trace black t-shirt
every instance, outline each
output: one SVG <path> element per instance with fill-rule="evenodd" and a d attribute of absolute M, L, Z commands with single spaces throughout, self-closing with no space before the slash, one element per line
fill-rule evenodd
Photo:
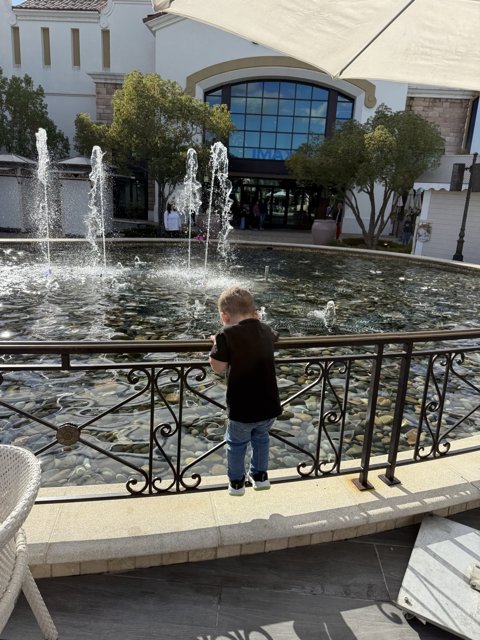
<path fill-rule="evenodd" d="M 209 355 L 214 359 L 228 364 L 227 404 L 229 417 L 233 420 L 249 423 L 270 419 L 281 415 L 281 409 L 274 365 L 274 343 L 279 336 L 267 325 L 254 318 L 242 320 L 237 324 L 223 327 L 217 334 L 215 343 Z"/>

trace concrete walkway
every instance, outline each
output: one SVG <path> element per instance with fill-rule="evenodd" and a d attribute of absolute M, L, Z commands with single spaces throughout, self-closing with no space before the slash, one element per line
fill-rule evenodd
<path fill-rule="evenodd" d="M 61 640 L 385 640 L 452 640 L 457 637 L 430 624 L 424 625 L 417 620 L 407 621 L 395 603 L 419 525 L 413 525 L 386 533 L 378 533 L 348 541 L 341 541 L 261 554 L 100 575 L 67 577 L 38 580 L 38 584 L 58 628 Z M 0 640 L 36 640 L 41 637 L 35 621 L 22 596 Z M 469 526 L 480 529 L 480 510 L 476 509 L 450 517 Z"/>
<path fill-rule="evenodd" d="M 270 492 L 254 492 L 250 487 L 243 498 L 230 497 L 226 490 L 147 498 L 35 506 L 26 523 L 30 557 L 41 590 L 64 639 L 130 640 L 157 638 L 164 640 L 407 640 L 443 640 L 454 637 L 435 628 L 406 621 L 394 603 L 420 522 L 427 513 L 453 518 L 480 529 L 480 471 L 477 452 L 397 468 L 400 485 L 387 486 L 372 472 L 373 491 L 360 492 L 353 486 L 351 475 L 285 483 L 274 482 Z M 31 613 L 21 601 L 0 640 L 33 640 L 40 637 Z"/>

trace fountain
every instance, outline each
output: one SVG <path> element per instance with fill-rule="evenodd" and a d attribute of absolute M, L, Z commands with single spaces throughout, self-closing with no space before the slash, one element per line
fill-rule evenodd
<path fill-rule="evenodd" d="M 113 242 L 108 248 L 109 260 L 108 279 L 72 266 L 71 244 L 55 243 L 54 274 L 46 280 L 41 274 L 40 264 L 28 247 L 0 243 L 0 300 L 1 308 L 0 337 L 21 343 L 32 340 L 115 341 L 206 339 L 219 328 L 216 299 L 223 288 L 234 284 L 250 288 L 259 307 L 259 316 L 283 337 L 429 329 L 449 329 L 477 327 L 480 310 L 480 284 L 476 275 L 460 270 L 450 271 L 400 259 L 386 259 L 373 277 L 371 273 L 371 257 L 356 256 L 318 251 L 295 251 L 272 247 L 268 251 L 245 247 L 236 249 L 236 264 L 225 265 L 219 253 L 211 256 L 207 281 L 185 278 L 181 267 L 172 272 L 171 264 L 186 264 L 185 243 L 157 245 Z M 85 440 L 140 467 L 148 450 L 149 410 L 144 396 L 139 396 L 113 415 L 107 413 L 110 406 L 140 392 L 143 380 L 141 371 L 130 378 L 114 364 L 124 365 L 139 356 L 100 356 L 89 358 L 99 372 L 77 371 L 64 372 L 43 370 L 4 373 L 0 389 L 0 418 L 0 441 L 21 443 L 35 450 L 50 446 L 52 432 L 10 409 L 12 405 L 54 424 L 82 424 L 101 414 L 107 414 L 85 430 Z M 58 447 L 44 453 L 44 484 L 49 485 L 78 483 L 127 482 L 129 474 L 117 461 L 103 457 L 81 444 L 58 455 Z M 225 412 L 188 393 L 182 412 L 183 435 L 182 464 L 201 456 L 222 439 Z M 287 440 L 308 448 L 313 420 L 318 419 L 318 403 L 311 394 L 286 410 L 275 429 Z M 169 425 L 180 400 L 173 379 L 174 362 L 182 355 L 154 353 L 141 356 L 145 363 L 165 361 L 165 370 L 155 382 L 162 391 L 164 403 L 156 395 L 155 424 Z M 348 437 L 353 443 L 345 448 L 350 456 L 358 455 L 357 434 L 362 434 L 366 382 L 352 382 Z M 282 396 L 295 393 L 305 386 L 304 364 L 282 364 L 278 373 Z M 190 385 L 216 402 L 224 402 L 224 390 L 213 378 L 190 379 Z M 302 459 L 274 443 L 271 462 L 272 469 L 296 466 Z M 221 474 L 222 455 L 217 454 L 194 468 L 202 475 Z M 200 243 L 192 244 L 191 269 L 202 271 L 204 248 Z M 167 456 L 177 456 L 174 439 L 164 436 L 159 441 Z M 383 439 L 388 439 L 388 426 L 376 428 L 375 452 Z M 406 430 L 414 428 L 415 413 L 406 413 Z M 410 389 L 409 396 L 423 394 L 423 379 L 419 377 L 418 388 Z M 461 396 L 465 409 L 478 399 Z M 37 366 L 51 362 L 51 356 L 35 359 Z M 360 380 L 369 380 L 368 369 L 359 369 Z M 270 267 L 268 282 L 263 277 L 265 262 Z M 4 367 L 8 367 L 11 356 L 0 356 Z M 384 400 L 395 394 L 386 387 Z M 325 456 L 332 455 L 325 444 Z"/>
<path fill-rule="evenodd" d="M 105 167 L 103 161 L 104 154 L 99 146 L 94 146 L 91 155 L 91 170 L 89 177 L 91 184 L 91 188 L 89 194 L 88 213 L 86 219 L 86 223 L 87 231 L 86 238 L 93 250 L 95 264 L 101 259 L 104 269 L 106 269 L 106 244 L 105 240 L 106 234 L 106 200 L 105 193 L 107 180 Z M 101 247 L 97 246 L 100 240 Z"/>
<path fill-rule="evenodd" d="M 82 258 L 72 253 L 70 242 L 56 242 L 54 255 L 47 257 L 55 264 L 54 274 L 46 280 L 42 275 L 42 264 L 28 245 L 0 243 L 0 338 L 12 341 L 49 340 L 53 341 L 136 340 L 206 339 L 218 329 L 217 297 L 223 288 L 234 285 L 250 288 L 259 307 L 259 316 L 283 336 L 323 335 L 477 327 L 480 310 L 480 286 L 477 275 L 460 267 L 450 270 L 415 260 L 348 253 L 275 248 L 236 248 L 235 262 L 224 259 L 229 233 L 229 193 L 224 148 L 217 146 L 212 156 L 206 244 L 189 242 L 187 256 L 184 243 L 153 244 L 108 243 L 101 218 L 105 203 L 100 196 L 102 152 L 98 147 L 92 159 L 92 193 L 88 214 L 94 218 L 92 240 L 105 269 L 108 246 L 108 278 L 82 268 Z M 50 434 L 24 416 L 31 412 L 52 423 L 81 424 L 88 420 L 96 423 L 85 431 L 85 437 L 113 455 L 123 451 L 130 464 L 142 464 L 148 445 L 149 410 L 140 396 L 116 414 L 108 414 L 108 407 L 140 388 L 142 372 L 131 374 L 114 367 L 118 361 L 123 366 L 131 360 L 118 356 L 97 358 L 94 365 L 100 367 L 97 377 L 89 378 L 85 370 L 48 372 L 49 357 L 45 355 L 46 370 L 4 373 L 0 388 L 0 399 L 9 398 L 0 408 L 0 441 L 22 443 L 35 450 L 46 448 L 44 483 L 126 482 L 126 473 L 110 458 L 105 469 L 88 447 L 66 448 L 58 463 L 48 452 Z M 199 397 L 189 397 L 182 416 L 185 433 L 183 459 L 202 457 L 212 444 L 222 439 L 225 414 L 221 409 L 203 405 Z M 318 415 L 318 402 L 307 396 L 300 409 L 295 404 L 277 424 L 283 437 L 308 447 L 312 418 Z M 178 400 L 168 365 L 156 381 L 165 402 L 155 409 L 156 424 L 169 425 L 172 418 L 171 408 Z M 199 199 L 195 155 L 189 154 L 182 204 L 190 219 L 197 215 Z M 352 439 L 362 423 L 367 374 L 363 370 L 351 388 L 355 400 L 349 418 Z M 280 389 L 297 391 L 306 383 L 302 363 L 282 366 L 279 372 Z M 222 403 L 224 392 L 214 381 L 198 376 L 193 385 L 216 402 Z M 296 465 L 300 459 L 272 446 L 272 468 Z M 44 136 L 40 136 L 41 178 L 44 196 L 48 195 L 48 163 Z M 221 220 L 219 251 L 208 255 L 212 221 L 217 215 Z M 178 456 L 165 427 L 158 445 Z M 145 363 L 169 357 L 175 362 L 176 354 L 145 354 Z M 50 212 L 48 197 L 43 197 L 40 215 Z M 216 473 L 221 473 L 219 460 L 211 459 Z M 10 356 L 3 355 L 0 359 L 7 368 Z M 100 421 L 90 416 L 106 412 Z M 379 428 L 378 441 L 387 436 Z M 100 464 L 101 474 L 90 470 Z M 17 405 L 22 413 L 11 411 Z M 199 466 L 201 474 L 210 471 Z"/>
<path fill-rule="evenodd" d="M 36 207 L 37 213 L 32 219 L 35 224 L 38 235 L 42 240 L 42 247 L 48 266 L 49 274 L 51 270 L 50 245 L 50 236 L 52 224 L 52 210 L 50 204 L 51 174 L 50 169 L 50 161 L 47 143 L 47 135 L 45 129 L 41 128 L 36 132 L 36 144 L 38 156 L 37 174 L 38 186 L 37 200 Z"/>
<path fill-rule="evenodd" d="M 184 212 L 187 218 L 188 234 L 188 250 L 187 267 L 190 271 L 191 265 L 192 224 L 195 220 L 201 205 L 201 183 L 196 179 L 198 167 L 197 155 L 195 149 L 189 149 L 187 153 L 187 160 L 186 162 L 187 170 L 183 185 L 183 190 L 180 199 L 180 210 Z"/>
<path fill-rule="evenodd" d="M 327 330 L 331 331 L 335 325 L 336 319 L 336 308 L 334 300 L 329 300 L 323 310 L 314 310 L 309 312 L 308 316 L 311 318 L 316 318 L 322 320 L 324 325 Z"/>
<path fill-rule="evenodd" d="M 220 142 L 216 142 L 212 147 L 210 162 L 211 177 L 207 215 L 207 219 L 204 268 L 205 268 L 205 281 L 207 277 L 208 250 L 211 231 L 212 218 L 213 214 L 220 222 L 220 229 L 218 237 L 218 251 L 223 258 L 227 258 L 228 246 L 228 237 L 232 228 L 230 224 L 230 210 L 232 203 L 229 197 L 232 189 L 231 183 L 228 179 L 228 160 L 227 151 L 224 145 Z"/>

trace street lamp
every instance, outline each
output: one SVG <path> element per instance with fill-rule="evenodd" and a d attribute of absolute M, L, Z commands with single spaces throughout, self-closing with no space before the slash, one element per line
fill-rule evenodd
<path fill-rule="evenodd" d="M 466 224 L 471 192 L 472 192 L 474 177 L 476 160 L 479 153 L 474 153 L 473 156 L 472 165 L 466 169 L 470 171 L 470 176 L 466 196 L 463 214 L 462 221 L 458 238 L 457 243 L 456 251 L 452 258 L 454 260 L 459 261 L 463 261 L 463 249 Z"/>

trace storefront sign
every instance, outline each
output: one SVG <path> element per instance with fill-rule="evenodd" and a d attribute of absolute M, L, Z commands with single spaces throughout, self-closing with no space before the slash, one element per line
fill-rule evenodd
<path fill-rule="evenodd" d="M 254 159 L 263 160 L 273 160 L 282 161 L 290 158 L 291 152 L 287 150 L 269 149 L 253 149 L 252 156 Z"/>

